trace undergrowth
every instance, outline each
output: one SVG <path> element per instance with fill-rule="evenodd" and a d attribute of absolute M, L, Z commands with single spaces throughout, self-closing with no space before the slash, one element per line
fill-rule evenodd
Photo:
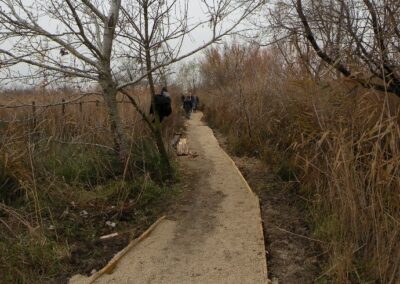
<path fill-rule="evenodd" d="M 317 282 L 352 283 L 395 283 L 400 281 L 400 248 L 398 244 L 400 240 L 400 166 L 400 128 L 398 99 L 391 95 L 362 88 L 349 81 L 337 80 L 316 81 L 310 78 L 301 70 L 285 67 L 278 52 L 271 49 L 264 50 L 251 47 L 234 45 L 208 51 L 202 64 L 201 73 L 203 81 L 202 98 L 206 105 L 205 111 L 207 121 L 227 136 L 230 149 L 234 154 L 258 157 L 274 169 L 276 174 L 283 180 L 291 182 L 298 194 L 308 201 L 307 206 L 314 237 L 322 241 L 322 248 L 328 260 Z"/>
<path fill-rule="evenodd" d="M 163 213 L 179 192 L 176 184 L 177 176 L 166 179 L 167 174 L 153 139 L 138 119 L 125 123 L 131 145 L 129 159 L 123 169 L 112 150 L 107 121 L 78 120 L 85 119 L 81 114 L 70 107 L 68 116 L 57 115 L 58 110 L 49 110 L 36 116 L 36 125 L 31 125 L 30 120 L 11 121 L 3 125 L 0 140 L 0 283 L 65 283 L 71 275 L 80 273 L 89 274 L 105 265 L 109 259 L 132 239 L 139 235 Z M 163 131 L 166 139 L 181 125 L 180 117 L 174 114 L 165 123 Z M 103 241 L 100 237 L 117 232 L 118 236 Z M 21 118 L 27 116 L 22 111 Z"/>

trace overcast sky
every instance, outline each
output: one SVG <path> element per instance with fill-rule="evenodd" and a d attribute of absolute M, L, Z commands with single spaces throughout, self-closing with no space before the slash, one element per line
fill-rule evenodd
<path fill-rule="evenodd" d="M 208 41 L 212 38 L 212 33 L 208 24 L 204 24 L 198 28 L 188 36 L 185 39 L 181 53 L 182 54 L 189 52 Z M 190 23 L 195 23 L 208 20 L 200 1 L 201 0 L 190 0 L 188 5 Z M 55 32 L 57 27 L 56 23 L 45 16 L 42 16 L 39 20 L 39 22 L 42 26 L 51 31 Z M 12 68 L 19 71 L 24 74 L 29 74 L 29 68 L 24 64 L 18 64 Z M 11 41 L 7 42 L 0 43 L 0 47 L 6 49 L 11 49 L 13 43 Z M 195 57 L 197 58 L 203 54 L 203 52 L 200 52 L 184 61 L 191 60 Z M 30 0 L 22 0 L 23 3 L 27 5 L 38 2 Z M 68 61 L 68 58 L 63 58 L 63 60 Z M 70 60 L 72 60 L 72 55 L 67 57 L 71 57 Z M 225 24 L 229 25 L 229 21 Z M 56 52 L 56 56 L 60 57 L 59 56 Z M 232 19 L 233 20 L 235 16 L 233 16 Z"/>

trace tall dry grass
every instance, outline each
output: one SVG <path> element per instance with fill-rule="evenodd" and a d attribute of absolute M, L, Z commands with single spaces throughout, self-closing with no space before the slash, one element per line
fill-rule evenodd
<path fill-rule="evenodd" d="M 282 59 L 276 51 L 242 46 L 227 47 L 209 50 L 202 65 L 203 89 L 202 99 L 206 104 L 206 115 L 209 122 L 227 135 L 230 147 L 237 154 L 258 156 L 268 164 L 274 166 L 281 178 L 297 183 L 299 192 L 307 200 L 315 237 L 324 241 L 323 248 L 329 259 L 318 281 L 328 280 L 337 283 L 398 283 L 400 279 L 400 206 L 400 111 L 398 99 L 390 95 L 359 88 L 350 81 L 327 81 L 315 82 L 306 76 L 302 70 L 282 63 Z"/>

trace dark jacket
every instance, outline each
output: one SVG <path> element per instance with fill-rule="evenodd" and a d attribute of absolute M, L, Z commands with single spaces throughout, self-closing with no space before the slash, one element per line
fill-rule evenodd
<path fill-rule="evenodd" d="M 154 96 L 154 104 L 157 115 L 159 116 L 160 122 L 162 122 L 164 118 L 169 116 L 172 112 L 171 104 L 171 100 L 170 97 L 162 94 L 161 94 Z M 154 113 L 153 106 L 154 105 L 151 105 L 150 110 L 150 114 L 152 114 Z"/>

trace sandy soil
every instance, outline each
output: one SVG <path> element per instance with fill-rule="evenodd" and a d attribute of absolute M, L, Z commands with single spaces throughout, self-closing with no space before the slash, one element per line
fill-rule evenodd
<path fill-rule="evenodd" d="M 106 274 L 100 277 L 95 283 L 261 283 L 267 283 L 266 259 L 263 233 L 261 223 L 259 200 L 251 191 L 247 183 L 229 157 L 220 147 L 211 129 L 201 122 L 202 113 L 196 113 L 188 123 L 188 139 L 190 150 L 198 153 L 197 157 L 181 157 L 181 162 L 187 173 L 195 177 L 192 181 L 193 191 L 187 203 L 165 220 L 160 223 L 150 235 L 131 250 L 121 260 L 112 274 Z M 89 283 L 91 279 L 77 275 L 69 283 Z"/>

